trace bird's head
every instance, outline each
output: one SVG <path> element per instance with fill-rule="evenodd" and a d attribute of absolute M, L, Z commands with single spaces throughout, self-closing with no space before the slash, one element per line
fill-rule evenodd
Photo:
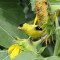
<path fill-rule="evenodd" d="M 24 30 L 33 29 L 38 30 L 42 30 L 42 28 L 37 25 L 27 24 L 29 23 L 23 23 L 25 24 L 20 24 L 18 27 L 19 30 Z"/>
<path fill-rule="evenodd" d="M 19 30 L 26 30 L 30 28 L 32 28 L 30 24 L 26 23 L 22 24 L 21 23 L 18 27 Z"/>

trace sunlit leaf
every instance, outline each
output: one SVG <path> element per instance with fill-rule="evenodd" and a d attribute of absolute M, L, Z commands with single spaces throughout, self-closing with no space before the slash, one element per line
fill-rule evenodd
<path fill-rule="evenodd" d="M 32 52 L 27 51 L 20 53 L 17 57 L 12 60 L 18 60 L 16 59 L 21 60 L 35 60 L 36 57 L 34 53 Z"/>
<path fill-rule="evenodd" d="M 4 51 L 0 50 L 0 60 L 6 60 L 7 56 L 8 58 L 7 50 L 2 50 Z"/>
<path fill-rule="evenodd" d="M 48 57 L 45 59 L 43 60 L 60 60 L 60 57 L 56 56 L 50 56 L 52 57 Z"/>

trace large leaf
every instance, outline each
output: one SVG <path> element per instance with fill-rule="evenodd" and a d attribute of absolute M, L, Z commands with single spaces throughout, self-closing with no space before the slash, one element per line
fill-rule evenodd
<path fill-rule="evenodd" d="M 9 60 L 9 55 L 8 55 L 6 50 L 2 50 L 4 51 L 0 50 L 0 60 Z"/>
<path fill-rule="evenodd" d="M 12 43 L 13 45 L 13 41 L 14 37 L 19 36 L 17 37 L 24 38 L 27 36 L 21 31 L 19 31 L 17 30 L 17 26 L 22 23 L 26 21 L 25 20 L 24 14 L 21 7 L 20 6 L 19 4 L 18 6 L 18 1 L 16 0 L 8 0 L 10 1 L 6 0 L 2 0 L 4 1 L 0 0 L 0 45 L 1 45 L 5 47 L 9 47 Z"/>
<path fill-rule="evenodd" d="M 39 57 L 34 60 L 44 60 L 44 58 L 43 57 Z"/>
<path fill-rule="evenodd" d="M 60 57 L 56 56 L 53 56 L 45 58 L 41 57 L 40 57 L 35 60 L 60 60 Z"/>
<path fill-rule="evenodd" d="M 12 60 L 18 60 L 16 59 L 21 60 L 35 60 L 36 57 L 34 53 L 29 51 L 25 51 L 25 52 L 20 53 L 20 55 L 19 55 L 15 58 Z"/>
<path fill-rule="evenodd" d="M 52 57 L 48 57 L 45 59 L 43 60 L 60 60 L 60 57 L 56 56 L 50 56 Z"/>

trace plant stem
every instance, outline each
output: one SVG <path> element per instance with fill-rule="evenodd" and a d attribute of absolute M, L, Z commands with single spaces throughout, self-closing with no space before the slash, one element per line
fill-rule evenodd
<path fill-rule="evenodd" d="M 59 55 L 60 45 L 60 33 L 59 35 L 60 31 L 59 25 L 58 21 L 58 18 L 56 16 L 56 22 L 55 20 L 56 26 L 56 42 L 54 52 L 54 56 L 58 56 Z"/>

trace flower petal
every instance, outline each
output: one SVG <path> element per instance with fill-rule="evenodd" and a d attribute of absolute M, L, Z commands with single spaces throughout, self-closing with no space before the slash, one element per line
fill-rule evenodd
<path fill-rule="evenodd" d="M 20 50 L 20 47 L 18 46 L 17 45 L 10 55 L 11 60 L 12 59 L 19 54 Z"/>
<path fill-rule="evenodd" d="M 15 50 L 14 49 L 17 45 L 18 44 L 13 44 L 15 45 L 10 46 L 8 50 L 8 53 L 11 53 L 13 51 L 11 50 Z"/>

